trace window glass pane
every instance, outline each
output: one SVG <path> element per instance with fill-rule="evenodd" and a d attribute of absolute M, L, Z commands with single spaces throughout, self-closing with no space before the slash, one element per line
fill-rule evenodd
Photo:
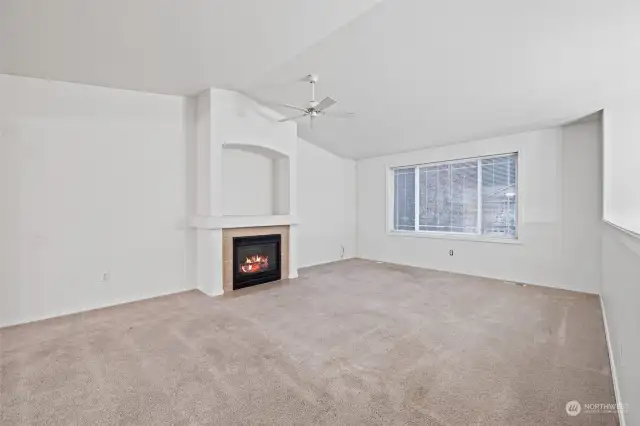
<path fill-rule="evenodd" d="M 396 169 L 394 171 L 394 229 L 399 230 L 415 230 L 415 168 Z"/>
<path fill-rule="evenodd" d="M 477 161 L 469 161 L 460 163 L 432 165 L 420 168 L 420 190 L 419 229 L 425 231 L 468 233 L 477 233 L 478 191 L 478 184 Z"/>
<path fill-rule="evenodd" d="M 483 235 L 517 237 L 517 154 L 507 156 L 487 159 L 482 159 L 482 231 Z"/>
<path fill-rule="evenodd" d="M 420 231 L 480 234 L 513 238 L 517 237 L 517 153 L 498 157 L 467 160 L 445 163 L 436 163 L 422 166 L 394 169 L 394 229 L 410 231 L 416 229 L 416 222 Z M 416 200 L 415 173 L 418 173 L 418 200 Z M 415 207 L 418 202 L 417 218 Z M 479 179 L 481 183 L 479 192 Z"/>

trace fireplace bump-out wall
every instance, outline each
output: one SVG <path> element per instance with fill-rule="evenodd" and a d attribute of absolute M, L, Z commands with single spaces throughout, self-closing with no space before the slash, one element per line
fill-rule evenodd
<path fill-rule="evenodd" d="M 190 219 L 190 225 L 195 228 L 194 267 L 198 288 L 207 295 L 214 296 L 233 290 L 232 242 L 228 236 L 265 235 L 265 229 L 269 227 L 267 234 L 281 233 L 281 279 L 297 278 L 297 129 L 295 123 L 278 123 L 281 115 L 236 92 L 212 88 L 201 93 L 197 99 L 194 161 L 196 172 L 191 182 L 195 199 L 194 212 Z M 223 153 L 229 149 L 239 149 L 249 153 L 267 156 L 273 161 L 272 192 L 273 196 L 271 208 L 259 209 L 258 215 L 240 215 L 230 208 L 232 215 L 225 215 L 224 200 L 225 178 L 223 163 Z M 254 173 L 249 164 L 249 172 Z"/>

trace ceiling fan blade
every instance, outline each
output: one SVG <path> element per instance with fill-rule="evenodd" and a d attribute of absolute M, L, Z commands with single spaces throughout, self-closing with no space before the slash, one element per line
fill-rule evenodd
<path fill-rule="evenodd" d="M 355 113 L 351 112 L 329 112 L 325 111 L 321 113 L 323 114 L 321 115 L 337 118 L 351 118 L 355 116 Z"/>
<path fill-rule="evenodd" d="M 304 117 L 309 114 L 304 113 L 306 114 L 304 114 L 299 115 L 290 117 L 288 117 L 277 121 L 280 122 L 285 122 L 295 120 Z"/>
<path fill-rule="evenodd" d="M 275 106 L 288 108 L 297 110 L 303 112 L 307 112 L 309 111 L 305 108 L 290 104 L 282 103 L 274 103 L 269 105 Z"/>
<path fill-rule="evenodd" d="M 316 105 L 315 110 L 320 111 L 322 111 L 332 106 L 338 102 L 334 99 L 330 97 L 325 97 L 321 102 Z"/>

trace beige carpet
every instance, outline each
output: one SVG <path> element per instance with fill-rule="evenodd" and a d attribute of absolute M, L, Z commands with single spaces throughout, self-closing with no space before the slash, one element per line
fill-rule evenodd
<path fill-rule="evenodd" d="M 0 424 L 5 425 L 399 425 L 617 425 L 616 415 L 582 413 L 572 418 L 565 413 L 565 402 L 613 403 L 614 397 L 599 302 L 595 296 L 529 286 L 523 287 L 492 280 L 358 260 L 302 269 L 300 279 L 263 285 L 213 299 L 196 291 L 0 330 Z"/>

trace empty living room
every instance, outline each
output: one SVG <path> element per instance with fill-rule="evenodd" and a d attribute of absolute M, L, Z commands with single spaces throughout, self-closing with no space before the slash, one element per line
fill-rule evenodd
<path fill-rule="evenodd" d="M 0 0 L 0 426 L 79 425 L 215 425 L 640 426 L 640 2 L 627 0 L 449 0 L 181 0 Z"/>

